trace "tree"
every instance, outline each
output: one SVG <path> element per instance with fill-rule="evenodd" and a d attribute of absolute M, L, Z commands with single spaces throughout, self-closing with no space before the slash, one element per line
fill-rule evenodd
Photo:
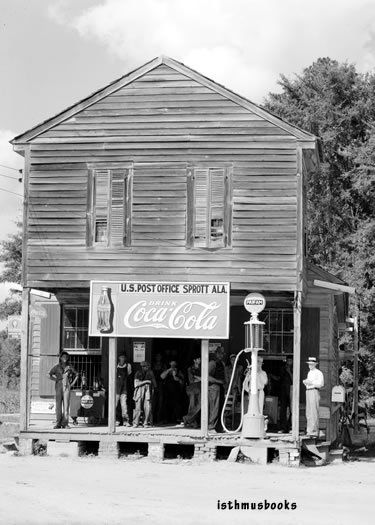
<path fill-rule="evenodd" d="M 265 104 L 266 108 L 292 123 L 313 133 L 319 138 L 322 155 L 321 167 L 309 175 L 308 186 L 307 220 L 310 252 L 309 256 L 315 263 L 340 276 L 358 290 L 361 302 L 361 344 L 362 368 L 362 391 L 367 397 L 374 396 L 375 388 L 375 344 L 373 337 L 375 325 L 375 121 L 375 76 L 371 74 L 359 74 L 353 64 L 341 63 L 329 58 L 320 58 L 299 75 L 290 79 L 282 75 L 279 82 L 283 92 L 269 94 Z"/>
<path fill-rule="evenodd" d="M 22 261 L 22 239 L 21 224 L 17 222 L 18 232 L 8 236 L 8 239 L 0 243 L 0 262 L 4 262 L 4 269 L 0 276 L 0 282 L 21 283 Z"/>
<path fill-rule="evenodd" d="M 13 412 L 18 410 L 19 404 L 19 395 L 18 390 L 20 370 L 20 341 L 8 338 L 7 330 L 0 333 L 0 412 Z M 22 255 L 22 237 L 19 223 L 19 231 L 15 234 L 8 236 L 8 239 L 0 243 L 0 261 L 4 263 L 4 269 L 0 276 L 0 282 L 21 283 Z M 0 303 L 0 320 L 6 320 L 9 315 L 13 315 L 20 314 L 22 304 L 20 294 L 11 290 L 8 296 L 4 301 Z"/>
<path fill-rule="evenodd" d="M 9 235 L 7 240 L 0 242 L 0 262 L 3 262 L 4 266 L 4 270 L 0 273 L 0 282 L 16 283 L 21 284 L 22 260 L 22 240 L 21 223 L 17 223 L 18 229 L 17 233 Z M 16 315 L 21 313 L 21 298 L 18 292 L 10 290 L 10 294 L 4 301 L 0 303 L 0 320 L 6 320 L 9 315 Z"/>

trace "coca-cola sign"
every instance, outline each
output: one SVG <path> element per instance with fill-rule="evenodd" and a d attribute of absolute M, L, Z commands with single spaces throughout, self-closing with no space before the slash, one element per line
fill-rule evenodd
<path fill-rule="evenodd" d="M 146 337 L 212 339 L 223 339 L 228 338 L 229 330 L 229 309 L 230 285 L 226 282 L 195 282 L 191 283 L 185 282 L 92 281 L 90 297 L 90 321 L 89 336 L 126 337 Z"/>

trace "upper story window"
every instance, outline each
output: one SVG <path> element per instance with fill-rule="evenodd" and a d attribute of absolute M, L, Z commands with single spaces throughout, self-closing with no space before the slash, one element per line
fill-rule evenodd
<path fill-rule="evenodd" d="M 188 214 L 188 233 L 187 237 L 189 246 L 211 249 L 227 247 L 231 245 L 231 181 L 229 168 L 190 168 L 188 175 L 188 183 L 190 187 L 189 193 Z"/>
<path fill-rule="evenodd" d="M 115 169 L 97 169 L 91 170 L 91 190 L 89 193 L 88 212 L 87 231 L 87 243 L 90 247 L 92 245 L 107 246 L 129 246 L 131 243 L 131 172 L 130 168 L 122 169 L 117 168 Z"/>

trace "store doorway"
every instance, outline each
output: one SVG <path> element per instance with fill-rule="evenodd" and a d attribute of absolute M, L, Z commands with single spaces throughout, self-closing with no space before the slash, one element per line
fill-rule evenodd
<path fill-rule="evenodd" d="M 165 338 L 167 339 L 153 339 L 152 343 L 151 358 L 151 369 L 155 377 L 156 383 L 156 387 L 153 394 L 152 409 L 153 424 L 156 426 L 174 426 L 182 424 L 184 416 L 189 412 L 189 407 L 192 401 L 190 394 L 192 378 L 189 372 L 194 365 L 194 360 L 200 359 L 201 351 L 201 340 L 179 339 Z M 200 423 L 200 411 L 197 410 L 192 426 L 199 429 Z M 200 381 L 196 381 L 195 389 L 200 391 Z M 200 396 L 196 396 L 196 403 L 200 402 Z"/>

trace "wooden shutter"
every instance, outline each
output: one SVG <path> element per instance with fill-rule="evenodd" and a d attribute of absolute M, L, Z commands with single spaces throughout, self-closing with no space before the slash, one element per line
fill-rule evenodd
<path fill-rule="evenodd" d="M 300 402 L 305 404 L 306 396 L 306 387 L 302 382 L 307 376 L 309 369 L 306 363 L 308 357 L 315 357 L 319 360 L 320 336 L 320 308 L 302 308 L 301 321 L 301 354 L 300 377 Z"/>
<path fill-rule="evenodd" d="M 52 303 L 50 304 L 43 304 L 43 308 L 47 313 L 46 317 L 41 318 L 40 331 L 40 355 L 39 378 L 39 395 L 51 397 L 55 392 L 55 383 L 49 379 L 49 372 L 54 365 L 58 363 L 58 359 L 60 352 L 60 305 L 57 303 Z"/>
<path fill-rule="evenodd" d="M 230 167 L 225 169 L 224 183 L 225 187 L 224 188 L 224 246 L 231 246 L 232 240 L 232 171 Z"/>
<path fill-rule="evenodd" d="M 109 188 L 110 170 L 95 170 L 95 199 L 94 222 L 94 240 L 98 242 L 108 243 L 108 219 L 109 197 Z M 102 239 L 98 241 L 97 233 L 99 227 L 102 231 L 106 229 Z"/>
<path fill-rule="evenodd" d="M 208 242 L 209 205 L 208 204 L 209 174 L 209 169 L 196 169 L 194 173 L 194 246 L 201 247 L 206 247 Z"/>
<path fill-rule="evenodd" d="M 210 240 L 210 247 L 220 247 L 224 246 L 224 213 L 225 177 L 225 173 L 224 169 L 210 169 L 210 220 L 209 224 Z"/>
<path fill-rule="evenodd" d="M 110 233 L 110 245 L 124 245 L 125 241 L 125 221 L 126 213 L 125 215 L 126 185 L 126 170 L 112 170 L 111 175 L 111 210 Z"/>

